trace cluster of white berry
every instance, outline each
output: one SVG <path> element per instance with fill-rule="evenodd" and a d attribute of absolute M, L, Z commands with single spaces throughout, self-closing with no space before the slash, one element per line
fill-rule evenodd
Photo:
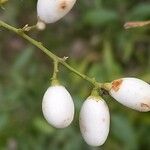
<path fill-rule="evenodd" d="M 110 120 L 110 116 L 109 109 L 106 103 L 100 96 L 90 95 L 85 101 L 81 109 L 79 118 L 80 129 L 83 137 L 87 144 L 91 145 L 92 146 L 99 146 L 103 144 L 106 140 L 109 132 Z M 74 117 L 74 105 L 73 100 L 70 94 L 66 89 L 64 86 L 55 84 L 50 87 L 49 87 L 44 95 L 42 104 L 42 108 L 44 116 L 48 122 L 52 125 L 57 128 L 64 128 L 70 125 Z M 121 79 L 115 80 L 110 84 L 111 86 L 109 92 L 112 97 L 122 104 L 128 107 L 138 111 L 145 112 L 150 111 L 150 85 L 147 83 L 139 79 L 135 78 L 123 78 Z"/>
<path fill-rule="evenodd" d="M 103 144 L 106 140 L 109 133 L 110 123 L 110 116 L 109 109 L 105 101 L 101 97 L 97 95 L 91 94 L 85 101 L 81 109 L 79 119 L 80 129 L 83 137 L 87 144 L 94 146 L 99 146 Z M 42 105 L 42 109 L 45 119 L 53 126 L 57 128 L 64 128 L 70 125 L 73 120 L 75 111 L 74 106 L 73 100 L 70 94 L 65 87 L 59 84 L 52 84 L 52 86 L 48 88 L 44 95 Z M 122 78 L 114 81 L 110 83 L 110 87 L 108 91 L 111 96 L 119 102 L 124 105 L 128 107 L 138 111 L 145 112 L 150 111 L 150 85 L 142 80 L 135 78 Z M 39 28 L 44 28 L 43 23 L 53 23 L 57 21 L 68 13 L 76 2 L 76 0 L 38 0 L 37 6 L 37 10 L 39 22 Z"/>

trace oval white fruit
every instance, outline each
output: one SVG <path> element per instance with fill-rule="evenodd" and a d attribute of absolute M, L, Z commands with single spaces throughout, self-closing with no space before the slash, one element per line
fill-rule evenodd
<path fill-rule="evenodd" d="M 80 120 L 79 118 L 80 129 L 83 137 L 87 144 L 93 146 L 101 146 L 106 140 L 109 133 L 110 120 L 110 116 L 108 107 L 106 103 L 103 99 L 101 99 L 94 97 L 89 97 L 83 104 L 83 105 L 80 112 Z"/>
<path fill-rule="evenodd" d="M 65 87 L 59 85 L 55 85 L 48 88 L 44 95 L 42 103 L 42 108 L 43 114 L 45 118 L 48 122 L 49 123 L 53 126 L 57 128 L 64 128 L 70 125 L 74 117 L 74 104 L 71 96 L 68 91 L 67 91 Z"/>
<path fill-rule="evenodd" d="M 71 10 L 74 5 L 76 1 L 77 0 L 38 0 L 37 5 L 37 12 L 38 18 L 42 21 L 46 23 L 53 23 L 57 21 L 63 17 Z"/>
<path fill-rule="evenodd" d="M 140 112 L 145 112 L 150 111 L 150 85 L 147 83 L 139 79 L 135 78 L 121 78 L 123 79 L 114 80 L 112 83 L 111 89 L 110 91 L 110 95 L 119 102 L 124 105 L 135 110 L 142 111 Z"/>

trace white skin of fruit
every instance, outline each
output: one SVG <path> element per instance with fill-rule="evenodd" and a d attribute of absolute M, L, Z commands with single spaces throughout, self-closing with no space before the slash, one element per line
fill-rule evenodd
<path fill-rule="evenodd" d="M 99 99 L 95 97 L 89 97 L 83 104 L 83 105 L 80 112 L 80 118 L 79 122 L 80 126 L 80 130 L 83 137 L 87 144 L 91 146 L 99 146 L 103 145 L 106 140 L 109 133 L 110 120 L 110 116 L 108 107 L 106 103 L 103 99 Z"/>
<path fill-rule="evenodd" d="M 150 111 L 150 85 L 147 83 L 139 79 L 135 78 L 121 78 L 123 79 L 119 79 L 112 82 L 112 87 L 110 91 L 110 95 L 119 102 L 124 105 L 135 110 L 142 111 L 140 112 L 145 112 Z"/>
<path fill-rule="evenodd" d="M 48 123 L 57 128 L 64 128 L 70 125 L 74 117 L 74 104 L 71 96 L 68 91 L 67 91 L 65 87 L 58 85 L 54 86 L 52 86 L 48 88 L 44 95 L 42 103 L 42 108 L 43 114 L 45 118 L 48 122 Z"/>
<path fill-rule="evenodd" d="M 74 5 L 76 1 L 77 0 L 38 0 L 37 5 L 37 12 L 38 18 L 42 21 L 46 23 L 53 23 L 57 21 L 63 17 L 71 10 Z"/>

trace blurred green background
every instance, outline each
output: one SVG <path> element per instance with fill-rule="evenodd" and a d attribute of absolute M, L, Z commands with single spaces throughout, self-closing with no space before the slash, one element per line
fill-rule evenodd
<path fill-rule="evenodd" d="M 46 55 L 26 41 L 16 35 L 1 28 L 0 31 L 0 150 L 95 150 L 99 149 L 106 150 L 150 150 L 150 113 L 140 113 L 123 106 L 111 98 L 104 92 L 102 94 L 109 106 L 111 114 L 111 127 L 109 136 L 105 144 L 100 148 L 93 148 L 87 145 L 83 140 L 79 131 L 78 118 L 79 113 L 82 103 L 90 93 L 92 86 L 75 75 L 62 66 L 60 68 L 59 78 L 61 82 L 68 90 L 72 95 L 76 108 L 76 113 L 75 118 L 71 126 L 65 129 L 61 130 L 54 129 L 44 120 L 41 109 L 41 105 L 43 94 L 50 84 L 50 80 L 53 68 L 52 62 Z M 127 21 L 146 20 L 150 20 L 150 0 L 78 0 L 72 11 L 65 17 L 56 23 L 47 26 L 46 30 L 42 32 L 33 31 L 28 34 L 41 42 L 48 48 L 60 57 L 69 56 L 68 63 L 79 71 L 96 78 L 96 80 L 101 82 L 108 81 L 122 77 L 133 76 L 144 80 L 150 83 L 150 28 L 146 27 L 127 30 L 123 29 L 123 24 Z M 17 27 L 22 27 L 27 23 L 31 25 L 35 24 L 37 20 L 36 13 L 36 0 L 9 0 L 9 2 L 0 8 L 0 18 L 10 24 Z"/>

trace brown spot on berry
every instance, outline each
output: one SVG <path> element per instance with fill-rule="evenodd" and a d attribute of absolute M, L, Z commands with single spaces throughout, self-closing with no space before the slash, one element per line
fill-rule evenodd
<path fill-rule="evenodd" d="M 65 10 L 67 8 L 67 4 L 66 1 L 64 1 L 60 3 L 60 8 L 61 10 Z"/>
<path fill-rule="evenodd" d="M 145 109 L 150 109 L 150 106 L 148 104 L 142 103 L 141 102 L 141 107 Z"/>
<path fill-rule="evenodd" d="M 121 85 L 123 81 L 122 79 L 118 79 L 120 80 L 114 80 L 112 83 L 112 87 L 110 88 L 116 92 L 119 90 Z"/>

